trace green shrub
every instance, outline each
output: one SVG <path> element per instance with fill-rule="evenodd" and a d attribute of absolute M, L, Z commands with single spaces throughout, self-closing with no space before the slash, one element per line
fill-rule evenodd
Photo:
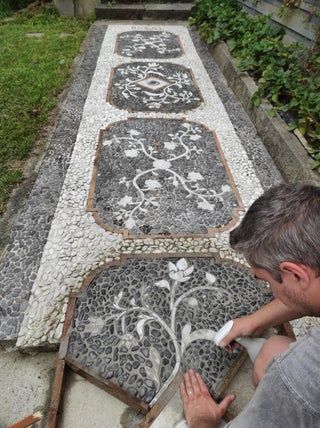
<path fill-rule="evenodd" d="M 0 0 L 0 19 L 11 15 L 12 13 L 12 11 L 8 4 L 7 0 Z"/>
<path fill-rule="evenodd" d="M 201 37 L 209 44 L 215 43 L 221 40 L 226 41 L 241 70 L 249 72 L 256 80 L 259 88 L 252 98 L 252 104 L 257 107 L 265 97 L 272 103 L 273 107 L 269 114 L 274 115 L 278 112 L 282 114 L 289 114 L 291 118 L 289 130 L 299 129 L 301 133 L 305 136 L 310 144 L 310 154 L 315 158 L 314 167 L 320 170 L 320 56 L 319 49 L 314 49 L 309 51 L 298 42 L 286 46 L 283 42 L 284 30 L 270 25 L 268 16 L 250 16 L 240 8 L 234 0 L 195 0 L 195 6 L 190 23 L 197 26 Z"/>

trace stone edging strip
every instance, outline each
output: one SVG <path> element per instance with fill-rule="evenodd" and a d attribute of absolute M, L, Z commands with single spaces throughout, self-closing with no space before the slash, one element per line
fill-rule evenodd
<path fill-rule="evenodd" d="M 95 11 L 96 17 L 97 19 L 120 20 L 140 20 L 144 19 L 171 20 L 186 20 L 189 18 L 192 7 L 192 3 L 183 2 L 173 3 L 149 3 L 143 4 L 139 3 L 129 4 L 122 4 L 117 2 L 115 5 L 111 5 L 102 3 L 96 6 Z"/>
<path fill-rule="evenodd" d="M 224 75 L 229 85 L 242 104 L 246 112 L 254 124 L 270 155 L 281 173 L 286 182 L 295 182 L 306 181 L 316 185 L 320 185 L 320 176 L 310 168 L 311 161 L 308 155 L 298 139 L 291 133 L 287 130 L 287 126 L 280 116 L 270 117 L 267 111 L 273 107 L 266 99 L 259 107 L 251 108 L 251 97 L 258 88 L 253 80 L 246 72 L 242 72 L 237 68 L 236 63 L 225 42 L 219 42 L 217 45 L 209 47 L 209 51 Z"/>
<path fill-rule="evenodd" d="M 82 111 L 87 95 L 105 31 L 106 25 L 93 25 L 82 45 L 86 49 L 62 110 L 61 115 L 40 168 L 36 182 L 26 203 L 11 231 L 9 244 L 4 253 L 0 265 L 0 341 L 14 341 L 18 336 L 18 332 L 26 310 L 32 285 L 38 271 L 42 254 L 48 235 L 72 152 L 82 115 Z"/>

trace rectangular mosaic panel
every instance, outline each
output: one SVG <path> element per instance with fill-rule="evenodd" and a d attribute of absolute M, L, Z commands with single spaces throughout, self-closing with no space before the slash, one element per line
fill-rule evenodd
<path fill-rule="evenodd" d="M 171 32 L 163 31 L 127 31 L 118 35 L 116 46 L 116 52 L 120 55 L 128 57 L 147 59 L 172 58 L 178 57 L 183 53 L 179 37 Z"/>
<path fill-rule="evenodd" d="M 132 119 L 125 122 L 117 122 L 102 133 L 95 177 L 93 202 L 88 209 L 98 210 L 101 221 L 106 227 L 127 229 L 132 235 L 195 233 L 206 233 L 210 230 L 225 227 L 237 219 L 237 213 L 241 205 L 234 186 L 225 166 L 213 134 L 205 127 L 197 123 L 180 120 L 166 119 Z"/>
<path fill-rule="evenodd" d="M 112 75 L 108 91 L 108 101 L 118 108 L 130 111 L 143 111 L 145 112 L 154 111 L 166 113 L 177 113 L 194 109 L 200 106 L 202 98 L 192 73 L 189 69 L 179 64 L 154 62 L 150 63 L 142 62 L 133 62 L 119 65 L 113 69 Z"/>
<path fill-rule="evenodd" d="M 183 372 L 191 368 L 199 372 L 212 392 L 216 390 L 237 357 L 214 345 L 215 334 L 226 321 L 255 311 L 269 300 L 253 279 L 243 268 L 233 264 L 222 264 L 209 258 L 191 258 L 128 259 L 119 265 L 110 265 L 102 269 L 93 277 L 85 290 L 77 297 L 67 347 L 67 357 L 78 365 L 90 370 L 92 375 L 111 382 L 126 392 L 129 396 L 153 406 L 171 384 L 179 371 Z"/>

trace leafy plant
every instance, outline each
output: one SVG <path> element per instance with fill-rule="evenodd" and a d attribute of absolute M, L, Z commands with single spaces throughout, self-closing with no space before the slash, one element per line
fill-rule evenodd
<path fill-rule="evenodd" d="M 268 99 L 273 106 L 270 112 L 271 116 L 279 113 L 290 118 L 289 130 L 291 131 L 297 128 L 306 138 L 310 146 L 309 153 L 315 160 L 313 167 L 320 171 L 320 53 L 319 30 L 317 32 L 312 48 L 308 50 L 298 42 L 286 46 L 283 42 L 284 30 L 273 26 L 269 24 L 269 16 L 250 16 L 240 8 L 234 0 L 196 0 L 192 17 L 190 23 L 197 26 L 201 37 L 209 44 L 215 43 L 222 40 L 227 43 L 241 71 L 247 71 L 255 79 L 258 85 L 258 89 L 252 98 L 252 105 L 256 107 L 260 105 L 263 99 Z"/>

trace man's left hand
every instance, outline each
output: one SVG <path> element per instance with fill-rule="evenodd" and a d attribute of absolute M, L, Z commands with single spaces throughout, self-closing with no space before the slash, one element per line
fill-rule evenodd
<path fill-rule="evenodd" d="M 184 412 L 189 428 L 217 428 L 223 416 L 232 402 L 234 401 L 235 397 L 234 395 L 227 395 L 220 404 L 217 404 L 210 395 L 209 391 L 202 379 L 200 375 L 192 370 L 189 370 L 184 376 L 184 380 L 181 385 L 180 390 L 181 395 L 184 407 Z"/>

